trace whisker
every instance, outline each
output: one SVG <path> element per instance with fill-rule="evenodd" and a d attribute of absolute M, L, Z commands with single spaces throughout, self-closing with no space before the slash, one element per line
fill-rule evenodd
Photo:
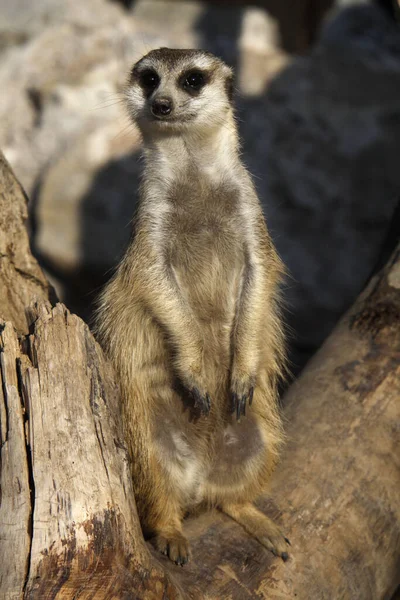
<path fill-rule="evenodd" d="M 128 132 L 135 133 L 136 133 L 136 129 L 133 123 L 130 122 L 125 126 L 114 136 L 113 135 L 112 141 L 115 141 L 120 139 L 125 136 Z"/>
<path fill-rule="evenodd" d="M 92 111 L 102 109 L 104 109 L 119 105 L 123 105 L 125 103 L 121 100 L 106 104 L 99 104 L 87 110 Z"/>

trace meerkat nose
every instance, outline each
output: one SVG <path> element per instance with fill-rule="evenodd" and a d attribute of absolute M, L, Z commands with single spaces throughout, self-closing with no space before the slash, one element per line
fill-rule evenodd
<path fill-rule="evenodd" d="M 173 103 L 171 99 L 167 98 L 156 98 L 153 102 L 151 107 L 151 111 L 155 116 L 160 117 L 166 116 L 170 114 L 173 108 Z"/>

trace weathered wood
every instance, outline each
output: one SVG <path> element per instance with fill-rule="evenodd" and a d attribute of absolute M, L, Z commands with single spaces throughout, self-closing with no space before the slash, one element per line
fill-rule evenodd
<path fill-rule="evenodd" d="M 87 598 L 134 598 L 131 589 L 141 596 L 178 598 L 179 594 L 162 571 L 151 558 L 143 539 L 137 517 L 126 453 L 120 433 L 110 409 L 118 399 L 118 390 L 113 382 L 111 370 L 85 324 L 59 303 L 53 308 L 48 304 L 41 304 L 29 314 L 34 319 L 26 350 L 30 356 L 18 354 L 18 342 L 10 324 L 4 328 L 7 336 L 2 355 L 7 366 L 5 381 L 19 381 L 19 391 L 14 384 L 14 404 L 20 410 L 14 415 L 21 433 L 22 422 L 21 401 L 25 402 L 28 420 L 28 453 L 18 437 L 18 446 L 9 440 L 6 445 L 16 455 L 21 454 L 30 473 L 33 496 L 25 494 L 26 507 L 31 521 L 31 540 L 27 550 L 26 538 L 18 549 L 20 562 L 30 566 L 24 581 L 26 598 Z M 7 506 L 1 506 L 1 531 L 6 531 L 10 515 Z M 4 587 L 6 598 L 20 598 L 20 587 Z M 20 464 L 16 464 L 10 480 L 16 479 Z M 27 531 L 25 510 L 20 526 Z M 15 548 L 15 542 L 10 540 L 9 547 Z"/>
<path fill-rule="evenodd" d="M 364 293 L 333 333 L 308 367 L 298 383 L 293 386 L 288 395 L 287 419 L 289 440 L 285 458 L 271 487 L 271 493 L 278 498 L 293 546 L 293 560 L 285 570 L 278 564 L 274 573 L 277 591 L 287 598 L 297 592 L 297 598 L 332 598 L 332 589 L 336 598 L 358 600 L 389 598 L 400 582 L 400 309 L 400 245 L 384 271 L 372 280 Z"/>
<path fill-rule="evenodd" d="M 0 590 L 9 591 L 9 600 L 22 598 L 28 566 L 30 542 L 29 527 L 30 529 L 31 502 L 27 453 L 24 428 L 24 411 L 21 401 L 16 366 L 20 357 L 19 344 L 11 324 L 0 324 L 0 444 L 1 452 L 0 475 Z"/>
<path fill-rule="evenodd" d="M 2 319 L 11 321 L 19 333 L 28 333 L 28 328 L 25 313 L 26 308 L 34 298 L 45 299 L 52 301 L 56 300 L 55 292 L 46 279 L 37 262 L 31 254 L 27 230 L 27 198 L 0 150 L 0 312 Z"/>

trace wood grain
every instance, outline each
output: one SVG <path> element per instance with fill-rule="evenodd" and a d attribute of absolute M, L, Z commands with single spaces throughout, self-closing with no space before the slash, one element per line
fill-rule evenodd
<path fill-rule="evenodd" d="M 19 333 L 28 333 L 28 327 L 25 314 L 25 310 L 34 299 L 44 299 L 56 302 L 55 292 L 46 279 L 36 260 L 31 254 L 27 229 L 28 220 L 27 199 L 23 190 L 0 150 L 0 301 L 1 317 L 6 321 L 11 321 Z"/>
<path fill-rule="evenodd" d="M 0 477 L 0 590 L 8 591 L 10 600 L 22 598 L 29 563 L 31 514 L 31 500 L 27 452 L 24 428 L 24 408 L 21 401 L 17 371 L 20 357 L 19 344 L 12 325 L 0 321 L 0 446 L 1 450 Z"/>

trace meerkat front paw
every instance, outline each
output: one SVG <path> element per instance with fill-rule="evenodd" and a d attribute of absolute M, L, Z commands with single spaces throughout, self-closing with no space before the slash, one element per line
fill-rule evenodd
<path fill-rule="evenodd" d="M 191 377 L 187 379 L 182 381 L 184 385 L 188 391 L 191 398 L 193 402 L 195 410 L 201 413 L 202 415 L 207 416 L 209 415 L 211 408 L 211 399 L 209 393 L 206 391 L 205 386 L 200 383 L 200 381 L 194 381 L 194 378 Z"/>
<path fill-rule="evenodd" d="M 255 383 L 255 378 L 247 376 L 242 376 L 238 378 L 232 376 L 231 387 L 231 413 L 236 415 L 237 421 L 240 422 L 241 416 L 245 416 L 246 412 L 246 407 L 247 401 L 250 407 L 252 405 Z"/>
<path fill-rule="evenodd" d="M 194 405 L 195 409 L 197 409 L 206 416 L 210 413 L 211 405 L 211 400 L 209 395 L 206 391 L 205 395 L 201 393 L 197 387 L 193 387 L 190 392 L 194 400 Z"/>
<path fill-rule="evenodd" d="M 209 394 L 207 391 L 201 366 L 197 363 L 182 360 L 182 357 L 180 363 L 178 366 L 179 375 L 182 383 L 189 392 L 190 395 L 193 400 L 195 409 L 199 411 L 202 414 L 206 416 L 210 413 L 211 405 L 211 399 Z"/>

